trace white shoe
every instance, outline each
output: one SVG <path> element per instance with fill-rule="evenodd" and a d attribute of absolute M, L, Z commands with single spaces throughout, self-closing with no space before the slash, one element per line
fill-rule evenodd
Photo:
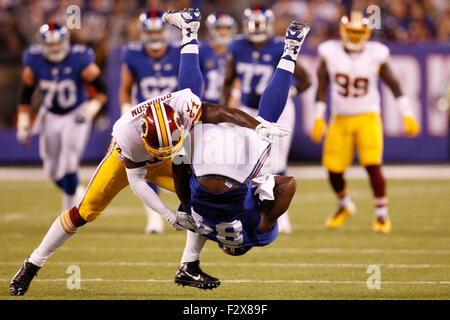
<path fill-rule="evenodd" d="M 199 8 L 195 9 L 189 8 L 182 11 L 169 11 L 164 13 L 162 17 L 163 21 L 172 25 L 180 29 L 181 30 L 186 29 L 190 29 L 189 32 L 196 33 L 200 26 L 201 14 Z"/>
<path fill-rule="evenodd" d="M 278 219 L 278 232 L 281 233 L 289 234 L 292 233 L 292 225 L 291 227 L 289 216 L 287 211 L 281 215 Z"/>

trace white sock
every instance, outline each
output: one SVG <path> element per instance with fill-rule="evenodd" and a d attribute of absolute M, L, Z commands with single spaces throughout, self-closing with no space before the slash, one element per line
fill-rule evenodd
<path fill-rule="evenodd" d="M 348 193 L 347 195 L 343 196 L 345 197 L 339 198 L 339 205 L 344 207 L 346 206 L 352 201 L 350 196 Z"/>
<path fill-rule="evenodd" d="M 388 216 L 388 207 L 386 206 L 382 206 L 384 207 L 375 207 L 375 216 L 378 217 L 382 217 L 384 218 Z"/>
<path fill-rule="evenodd" d="M 289 72 L 294 73 L 295 67 L 295 62 L 293 61 L 288 60 L 281 58 L 277 66 L 277 68 L 279 68 L 285 70 Z"/>
<path fill-rule="evenodd" d="M 32 263 L 38 266 L 42 266 L 45 262 L 53 253 L 57 249 L 65 243 L 79 228 L 74 227 L 69 217 L 69 211 L 65 211 L 57 218 L 51 226 L 38 248 L 33 251 L 28 260 Z"/>
<path fill-rule="evenodd" d="M 162 216 L 158 213 L 152 209 L 144 205 L 144 208 L 147 214 L 147 221 L 146 232 L 154 231 L 159 232 L 163 232 L 164 230 L 164 221 Z"/>
<path fill-rule="evenodd" d="M 195 260 L 200 260 L 200 256 L 202 248 L 203 248 L 205 243 L 206 243 L 207 239 L 201 236 L 197 233 L 189 231 L 187 231 L 186 245 L 181 259 L 181 263 L 190 262 L 197 261 Z"/>

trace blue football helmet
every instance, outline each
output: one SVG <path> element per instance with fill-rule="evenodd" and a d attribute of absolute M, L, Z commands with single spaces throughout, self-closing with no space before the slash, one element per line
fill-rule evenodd
<path fill-rule="evenodd" d="M 49 61 L 54 63 L 58 63 L 65 59 L 69 52 L 70 48 L 70 36 L 68 31 L 66 27 L 53 23 L 49 23 L 41 26 L 39 30 L 40 39 L 42 44 L 42 52 L 45 58 Z"/>
<path fill-rule="evenodd" d="M 218 242 L 218 245 L 221 250 L 225 253 L 229 255 L 235 256 L 239 256 L 244 254 L 249 251 L 252 247 L 253 246 L 231 246 L 225 245 L 220 242 Z"/>
<path fill-rule="evenodd" d="M 150 11 L 143 13 L 139 16 L 139 21 L 141 29 L 141 41 L 151 50 L 158 50 L 162 48 L 167 45 L 169 37 L 168 31 L 166 27 L 166 23 L 162 19 L 163 12 L 156 10 L 150 10 Z"/>
<path fill-rule="evenodd" d="M 210 40 L 215 42 L 220 45 L 226 45 L 230 44 L 237 31 L 235 20 L 231 15 L 225 12 L 214 12 L 207 16 L 206 24 L 209 35 Z M 225 34 L 218 30 L 218 28 L 228 28 L 230 31 L 228 35 Z"/>
<path fill-rule="evenodd" d="M 243 24 L 243 31 L 246 36 L 251 42 L 258 43 L 265 42 L 273 36 L 274 32 L 274 28 L 275 16 L 272 10 L 265 7 L 256 5 L 250 8 L 246 8 L 244 11 Z"/>

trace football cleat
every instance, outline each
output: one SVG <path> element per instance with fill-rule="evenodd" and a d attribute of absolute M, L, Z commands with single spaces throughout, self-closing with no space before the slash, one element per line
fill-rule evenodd
<path fill-rule="evenodd" d="M 10 284 L 10 294 L 14 296 L 23 296 L 27 291 L 32 280 L 37 274 L 40 267 L 33 264 L 26 259 L 24 262 L 20 270 L 16 274 L 12 280 Z"/>
<path fill-rule="evenodd" d="M 299 23 L 294 21 L 290 25 L 286 30 L 285 39 L 285 45 L 284 50 L 292 59 L 292 56 L 296 57 L 300 51 L 302 45 L 306 37 L 310 30 L 310 26 L 307 24 Z M 286 59 L 288 57 L 284 56 L 282 57 Z"/>
<path fill-rule="evenodd" d="M 195 9 L 189 8 L 182 11 L 169 11 L 164 13 L 162 17 L 163 21 L 172 25 L 182 30 L 187 28 L 189 33 L 190 32 L 196 33 L 200 26 L 201 14 L 199 8 Z"/>
<path fill-rule="evenodd" d="M 349 201 L 345 206 L 340 205 L 336 213 L 328 218 L 326 222 L 326 226 L 330 229 L 335 229 L 343 225 L 346 220 L 352 215 L 356 212 L 356 208 L 353 202 Z"/>
<path fill-rule="evenodd" d="M 221 284 L 220 280 L 209 275 L 203 272 L 199 266 L 199 260 L 195 260 L 197 261 L 182 263 L 179 267 L 174 278 L 174 282 L 179 285 L 196 287 L 200 289 L 213 289 L 217 287 Z"/>
<path fill-rule="evenodd" d="M 388 216 L 384 217 L 380 216 L 378 216 L 374 218 L 373 223 L 373 231 L 377 232 L 381 232 L 386 234 L 389 233 L 392 229 L 392 225 L 389 217 Z"/>

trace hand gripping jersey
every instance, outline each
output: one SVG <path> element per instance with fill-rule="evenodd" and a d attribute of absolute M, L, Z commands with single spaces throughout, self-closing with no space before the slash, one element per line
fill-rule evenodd
<path fill-rule="evenodd" d="M 168 44 L 167 51 L 163 57 L 156 59 L 149 56 L 146 51 L 145 46 L 142 42 L 131 42 L 122 48 L 121 56 L 122 62 L 126 64 L 133 76 L 137 84 L 137 102 L 141 102 L 152 98 L 156 96 L 167 94 L 177 90 L 178 82 L 178 75 L 180 56 L 180 48 Z"/>
<path fill-rule="evenodd" d="M 226 62 L 226 54 L 221 56 L 216 53 L 209 43 L 203 43 L 199 49 L 199 58 L 200 68 L 202 72 L 204 83 L 204 91 L 202 100 L 217 104 L 220 104 L 220 99 L 224 75 L 225 66 Z"/>
<path fill-rule="evenodd" d="M 271 231 L 264 233 L 259 232 L 261 201 L 254 193 L 256 189 L 252 179 L 258 176 L 260 170 L 270 151 L 270 144 L 260 139 L 253 130 L 240 127 L 231 127 L 224 125 L 201 124 L 195 126 L 191 133 L 194 139 L 194 148 L 192 158 L 193 174 L 190 181 L 191 197 L 188 206 L 188 211 L 192 216 L 197 226 L 197 231 L 209 239 L 229 246 L 246 247 L 267 245 L 276 238 L 278 231 L 277 224 Z M 219 177 L 241 184 L 222 193 L 212 193 L 200 184 L 197 179 L 202 176 Z M 270 193 L 273 189 L 273 185 L 269 185 Z"/>
<path fill-rule="evenodd" d="M 94 51 L 90 48 L 84 45 L 71 45 L 68 56 L 61 63 L 53 63 L 46 60 L 42 53 L 42 45 L 33 45 L 24 52 L 23 57 L 23 64 L 30 67 L 35 75 L 37 82 L 42 94 L 42 106 L 51 112 L 57 114 L 65 114 L 73 110 L 82 104 L 87 98 L 84 81 L 81 77 L 81 72 L 90 64 L 94 62 L 95 56 Z"/>
<path fill-rule="evenodd" d="M 161 103 L 167 103 L 178 113 L 185 129 L 186 136 L 192 126 L 201 117 L 201 102 L 199 98 L 188 89 L 182 90 L 155 97 L 145 101 L 131 108 L 114 124 L 113 128 L 112 135 L 120 150 L 121 155 L 135 162 L 159 162 L 146 149 L 141 138 L 141 118 L 145 113 L 148 106 L 152 104 Z"/>
<path fill-rule="evenodd" d="M 318 46 L 318 52 L 321 58 L 325 60 L 330 82 L 331 108 L 332 115 L 356 115 L 371 112 L 380 112 L 380 96 L 377 86 L 379 69 L 382 64 L 387 62 L 389 55 L 389 50 L 385 45 L 376 42 L 368 41 L 363 50 L 359 53 L 347 53 L 344 48 L 341 40 L 328 40 Z"/>
<path fill-rule="evenodd" d="M 248 39 L 242 37 L 238 37 L 229 45 L 229 51 L 234 60 L 237 75 L 241 82 L 241 101 L 243 105 L 254 109 L 258 109 L 260 99 L 263 92 L 267 86 L 278 63 L 282 55 L 284 48 L 284 39 L 280 37 L 273 37 L 262 49 L 255 49 Z"/>

